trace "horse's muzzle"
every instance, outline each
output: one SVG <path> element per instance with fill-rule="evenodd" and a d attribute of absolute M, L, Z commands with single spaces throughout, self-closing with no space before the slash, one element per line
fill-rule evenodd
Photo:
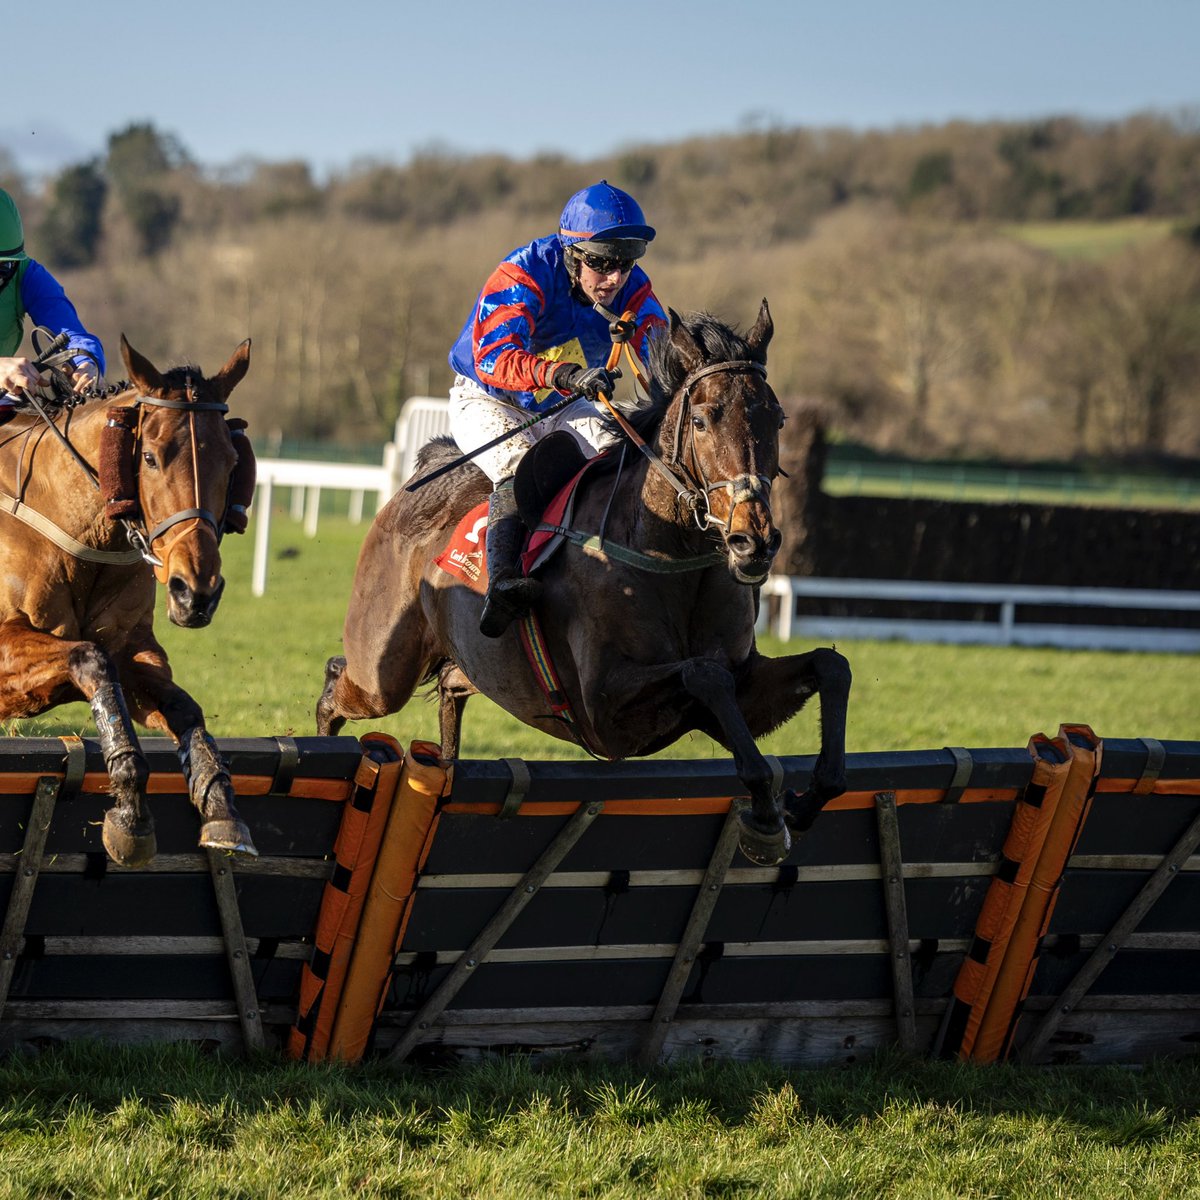
<path fill-rule="evenodd" d="M 223 577 L 218 577 L 217 586 L 211 591 L 201 591 L 194 589 L 179 576 L 173 576 L 167 581 L 168 616 L 172 623 L 185 628 L 203 628 L 212 621 L 223 593 L 225 582 Z"/>
<path fill-rule="evenodd" d="M 729 534 L 725 540 L 730 572 L 739 583 L 750 585 L 760 585 L 766 578 L 781 543 L 781 534 L 775 529 L 765 539 L 748 532 L 740 531 Z"/>

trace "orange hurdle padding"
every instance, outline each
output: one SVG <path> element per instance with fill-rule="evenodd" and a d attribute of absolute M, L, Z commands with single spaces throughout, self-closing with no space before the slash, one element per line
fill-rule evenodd
<path fill-rule="evenodd" d="M 1050 824 L 1005 953 L 1004 961 L 989 1000 L 971 1058 L 987 1063 L 1006 1057 L 1013 1043 L 1023 1001 L 1028 994 L 1037 965 L 1039 946 L 1051 920 L 1068 859 L 1074 850 L 1091 807 L 1102 763 L 1103 745 L 1088 726 L 1061 725 L 1056 743 L 1067 747 L 1072 755 L 1067 780 Z"/>
<path fill-rule="evenodd" d="M 1014 927 L 1070 767 L 1069 751 L 1038 733 L 1027 744 L 1034 761 L 1033 776 L 1015 805 L 1012 822 L 1003 847 L 1001 863 L 984 899 L 972 944 L 956 978 L 941 1052 L 965 1059 L 972 1057 L 979 1030 Z"/>
<path fill-rule="evenodd" d="M 355 776 L 355 790 L 346 805 L 334 847 L 335 864 L 333 876 L 325 886 L 315 934 L 313 956 L 301 973 L 297 1020 L 289 1035 L 287 1050 L 291 1058 L 317 1060 L 326 1057 L 337 1001 L 345 980 L 364 901 L 387 822 L 400 773 L 402 754 L 399 744 L 387 735 L 369 734 L 359 740 L 365 753 Z"/>
<path fill-rule="evenodd" d="M 328 1050 L 328 1057 L 357 1062 L 366 1049 L 391 976 L 395 952 L 402 939 L 412 905 L 419 871 L 427 858 L 438 819 L 438 801 L 448 790 L 452 773 L 440 757 L 440 747 L 428 742 L 413 742 L 407 754 L 362 911 L 349 968 L 338 1000 Z"/>

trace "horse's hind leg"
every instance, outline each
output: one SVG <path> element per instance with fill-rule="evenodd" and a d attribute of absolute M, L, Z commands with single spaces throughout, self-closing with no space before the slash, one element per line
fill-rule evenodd
<path fill-rule="evenodd" d="M 457 759 L 460 745 L 462 716 L 466 703 L 470 696 L 476 694 L 477 690 L 467 677 L 455 663 L 448 661 L 440 668 L 438 677 L 439 721 L 441 744 L 441 756 L 446 762 Z"/>

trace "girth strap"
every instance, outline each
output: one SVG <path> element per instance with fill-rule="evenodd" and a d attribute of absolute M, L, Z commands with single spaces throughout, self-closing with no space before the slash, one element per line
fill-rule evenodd
<path fill-rule="evenodd" d="M 550 532 L 560 536 L 585 552 L 601 559 L 611 559 L 650 573 L 663 574 L 683 573 L 705 569 L 724 562 L 727 556 L 721 551 L 714 551 L 698 556 L 681 559 L 671 559 L 652 556 L 636 550 L 560 525 L 540 524 L 535 532 Z"/>

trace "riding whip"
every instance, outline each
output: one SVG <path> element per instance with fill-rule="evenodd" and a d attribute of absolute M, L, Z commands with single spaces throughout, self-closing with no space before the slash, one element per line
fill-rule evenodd
<path fill-rule="evenodd" d="M 473 451 L 443 465 L 405 487 L 407 492 L 414 492 L 436 479 L 466 464 L 482 453 L 539 423 L 577 400 L 583 393 L 572 392 L 529 420 L 514 428 L 503 433 L 478 447 Z M 620 352 L 620 343 L 614 341 L 605 369 L 614 371 Z M 612 411 L 608 400 L 601 391 L 598 396 Z"/>

